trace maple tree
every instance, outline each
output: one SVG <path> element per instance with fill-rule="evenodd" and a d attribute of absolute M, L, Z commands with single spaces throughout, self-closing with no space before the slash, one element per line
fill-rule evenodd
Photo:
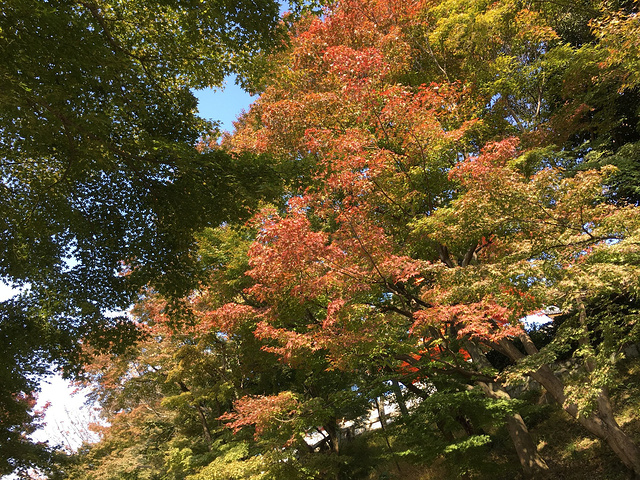
<path fill-rule="evenodd" d="M 255 316 L 251 309 L 231 302 L 246 286 L 237 273 L 247 268 L 248 233 L 242 229 L 223 227 L 202 233 L 201 252 L 212 276 L 212 286 L 191 297 L 193 319 L 176 332 L 175 321 L 166 310 L 167 303 L 153 294 L 133 312 L 145 339 L 135 347 L 116 355 L 94 355 L 94 362 L 86 366 L 87 380 L 91 382 L 108 426 L 96 426 L 103 438 L 98 444 L 84 447 L 75 457 L 75 464 L 65 469 L 67 478 L 120 478 L 127 476 L 146 478 L 162 475 L 172 478 L 217 478 L 261 472 L 267 478 L 297 478 L 295 471 L 332 471 L 339 467 L 334 460 L 311 454 L 303 439 L 309 430 L 321 424 L 332 434 L 317 446 L 326 452 L 339 447 L 335 430 L 338 417 L 365 410 L 369 404 L 356 392 L 347 393 L 352 377 L 344 372 L 326 372 L 324 362 L 319 357 L 296 369 L 284 365 L 272 354 L 260 349 L 265 345 L 254 336 Z M 230 420 L 237 433 L 233 433 L 227 424 Z"/>
<path fill-rule="evenodd" d="M 380 404 L 385 396 L 397 403 L 400 412 L 394 428 L 425 443 L 407 451 L 419 460 L 448 454 L 458 475 L 476 473 L 503 426 L 526 477 L 551 470 L 523 418 L 532 405 L 517 397 L 517 384 L 533 378 L 562 411 L 606 443 L 627 469 L 640 474 L 640 454 L 633 435 L 617 421 L 610 395 L 620 377 L 625 348 L 637 342 L 638 246 L 640 227 L 637 203 L 638 87 L 637 58 L 629 52 L 637 42 L 637 14 L 632 4 L 582 2 L 578 4 L 460 1 L 345 0 L 327 8 L 322 17 L 307 16 L 294 24 L 289 47 L 272 58 L 263 93 L 228 136 L 201 141 L 200 151 L 261 155 L 275 160 L 287 193 L 260 208 L 245 227 L 232 222 L 200 234 L 200 255 L 208 281 L 184 302 L 192 308 L 190 323 L 182 324 L 153 291 L 137 312 L 140 325 L 151 334 L 135 351 L 100 365 L 102 383 L 113 374 L 119 380 L 102 386 L 106 407 L 110 396 L 131 403 L 122 412 L 110 411 L 113 423 L 102 442 L 87 451 L 91 459 L 116 437 L 100 461 L 104 471 L 125 450 L 142 466 L 153 453 L 157 472 L 190 478 L 359 478 L 358 461 L 374 450 L 351 451 L 343 425 L 360 421 L 375 404 L 382 428 L 378 435 L 401 476 L 402 466 L 394 446 L 412 444 L 410 439 L 390 440 Z M 154 421 L 144 406 L 151 398 L 153 409 L 162 413 L 170 441 L 141 453 L 136 441 L 117 418 L 140 425 Z M 524 330 L 521 319 L 552 304 L 561 312 L 551 327 L 534 335 Z M 315 428 L 322 438 L 316 447 L 306 441 Z M 140 377 L 126 377 L 137 361 L 142 365 Z M 227 378 L 210 381 L 211 372 L 223 370 Z M 569 361 L 566 374 L 557 366 L 560 359 Z"/>
<path fill-rule="evenodd" d="M 240 125 L 239 131 L 229 142 L 232 148 L 269 152 L 296 160 L 311 156 L 319 166 L 311 185 L 291 200 L 285 216 L 269 210 L 262 214 L 262 231 L 252 252 L 252 275 L 258 283 L 250 291 L 269 306 L 256 334 L 276 341 L 279 346 L 270 348 L 288 360 L 305 351 L 325 351 L 340 368 L 365 345 L 389 344 L 389 311 L 404 316 L 411 334 L 423 331 L 436 342 L 451 341 L 441 333 L 453 329 L 454 336 L 505 354 L 540 383 L 591 432 L 606 440 L 627 467 L 638 472 L 638 448 L 614 421 L 606 392 L 616 363 L 605 359 L 636 336 L 632 316 L 624 319 L 630 328 L 612 331 L 601 325 L 598 330 L 612 335 L 596 348 L 589 341 L 585 305 L 608 290 L 633 297 L 637 275 L 634 265 L 637 209 L 605 202 L 603 173 L 592 171 L 567 176 L 565 168 L 580 164 L 584 144 L 573 147 L 589 124 L 579 119 L 564 132 L 554 127 L 559 120 L 603 107 L 562 102 L 575 68 L 581 66 L 582 56 L 600 52 L 602 45 L 571 49 L 544 18 L 545 13 L 523 8 L 514 12 L 509 3 L 491 5 L 444 2 L 431 9 L 418 3 L 342 2 L 327 20 L 312 20 L 298 36 L 289 61 Z M 580 343 L 593 353 L 575 352 L 590 378 L 589 402 L 549 370 L 553 349 L 568 348 L 561 334 L 543 354 L 538 352 L 517 321 L 545 304 L 560 303 L 574 313 L 584 334 Z M 430 57 L 436 84 L 401 85 L 402 74 L 409 69 L 414 42 L 429 42 L 417 51 Z M 295 297 L 310 313 L 291 323 L 290 300 Z M 599 143 L 613 141 L 615 127 L 601 118 Z M 409 20 L 416 11 L 436 19 L 415 29 Z M 462 32 L 461 21 L 474 26 L 469 35 L 450 35 L 452 23 Z M 526 468 L 545 468 L 540 459 L 522 459 Z M 523 341 L 531 360 L 513 346 L 513 338 Z M 392 61 L 404 47 L 403 62 Z M 502 383 L 498 377 L 490 376 L 492 384 Z"/>

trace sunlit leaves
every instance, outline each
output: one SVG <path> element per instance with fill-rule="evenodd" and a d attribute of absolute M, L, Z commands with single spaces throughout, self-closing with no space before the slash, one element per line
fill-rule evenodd
<path fill-rule="evenodd" d="M 166 452 L 170 471 L 205 476 L 297 478 L 298 474 L 320 479 L 338 470 L 315 468 L 324 451 L 339 452 L 339 419 L 356 421 L 392 380 L 419 394 L 458 412 L 455 426 L 465 438 L 439 450 L 452 455 L 488 447 L 488 437 L 475 434 L 466 391 L 496 393 L 503 385 L 533 375 L 570 414 L 601 415 L 596 399 L 606 406 L 607 389 L 614 384 L 623 346 L 638 338 L 637 309 L 640 217 L 635 204 L 624 204 L 638 187 L 620 188 L 635 172 L 637 105 L 633 60 L 623 50 L 634 48 L 635 16 L 584 5 L 529 4 L 479 1 L 406 2 L 348 0 L 328 8 L 322 18 L 305 17 L 294 25 L 288 50 L 275 56 L 264 93 L 220 144 L 201 145 L 203 152 L 259 153 L 278 162 L 271 171 L 285 178 L 286 191 L 255 210 L 251 221 L 240 228 L 235 222 L 200 233 L 201 286 L 184 300 L 192 314 L 178 332 L 175 312 L 153 297 L 135 312 L 149 335 L 139 356 L 108 369 L 129 388 L 134 384 L 130 366 L 135 365 L 140 378 L 163 378 L 161 390 L 145 392 L 171 420 L 195 433 L 212 449 L 208 467 L 194 464 L 195 446 L 174 435 Z M 553 304 L 561 313 L 540 345 L 532 343 L 520 320 Z M 493 402 L 479 394 L 470 402 L 491 409 L 491 429 L 515 412 L 510 401 Z M 557 359 L 571 357 L 570 376 L 556 377 L 552 368 Z M 110 381 L 116 404 L 131 408 L 116 381 Z M 315 429 L 323 437 L 315 448 L 305 446 L 301 439 Z M 424 428 L 452 443 L 451 432 L 430 424 Z M 438 422 L 437 412 L 421 417 Z M 207 430 L 202 418 L 217 425 Z M 242 213 L 257 204 L 245 202 Z"/>

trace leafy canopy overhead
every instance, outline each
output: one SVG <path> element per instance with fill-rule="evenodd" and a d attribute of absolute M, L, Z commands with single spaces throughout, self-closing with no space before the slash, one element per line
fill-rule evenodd
<path fill-rule="evenodd" d="M 257 75 L 260 56 L 282 44 L 284 27 L 280 24 L 279 3 L 272 0 L 245 1 L 7 0 L 0 11 L 0 280 L 7 284 L 28 287 L 22 294 L 0 305 L 0 386 L 0 415 L 13 411 L 22 392 L 30 392 L 35 386 L 35 374 L 44 372 L 52 362 L 69 372 L 81 369 L 80 345 L 89 341 L 96 347 L 112 345 L 117 336 L 126 345 L 137 335 L 124 317 L 104 317 L 105 312 L 126 309 L 137 297 L 140 287 L 150 283 L 169 296 L 181 296 L 198 282 L 193 233 L 204 227 L 242 216 L 251 202 L 278 184 L 266 160 L 214 151 L 203 153 L 196 149 L 197 140 L 214 126 L 197 116 L 197 102 L 190 90 L 219 84 L 233 71 L 242 79 Z M 19 413 L 14 420 L 2 420 L 2 435 L 0 473 L 8 472 L 20 462 L 4 439 L 20 442 Z"/>
<path fill-rule="evenodd" d="M 629 427 L 617 424 L 609 394 L 620 377 L 625 346 L 638 340 L 638 240 L 640 236 L 636 177 L 640 119 L 636 58 L 624 52 L 636 42 L 637 14 L 631 2 L 579 2 L 344 0 L 326 9 L 323 17 L 306 16 L 294 24 L 289 45 L 272 56 L 263 94 L 222 141 L 174 150 L 166 125 L 124 137 L 146 169 L 141 171 L 115 151 L 103 157 L 122 161 L 112 172 L 145 202 L 129 203 L 144 222 L 119 241 L 141 247 L 104 278 L 132 287 L 150 282 L 134 312 L 131 334 L 145 337 L 134 347 L 105 353 L 106 330 L 84 322 L 92 304 L 76 304 L 84 313 L 57 322 L 88 333 L 82 352 L 95 354 L 85 370 L 98 383 L 97 395 L 111 424 L 101 441 L 78 456 L 70 478 L 219 478 L 370 478 L 374 469 L 392 461 L 402 479 L 400 461 L 448 456 L 457 471 L 471 476 L 509 451 L 527 474 L 544 476 L 556 465 L 546 463 L 523 417 L 539 407 L 540 392 L 529 388 L 518 400 L 512 384 L 532 377 L 556 403 L 553 408 L 604 441 L 623 466 L 640 474 L 640 453 Z M 397 402 L 402 419 L 387 430 L 352 438 L 374 408 L 383 426 L 384 398 Z M 553 303 L 564 312 L 548 330 L 529 336 L 519 319 Z M 203 282 L 182 299 L 192 315 L 186 323 L 171 307 L 172 298 L 186 291 L 194 278 Z M 69 258 L 76 259 L 86 244 L 72 231 Z M 230 199 L 237 188 L 236 202 L 201 203 L 212 191 Z M 274 205 L 259 205 L 242 188 L 264 193 Z M 70 263 L 58 262 L 58 277 L 83 271 Z M 556 362 L 569 359 L 568 375 L 557 375 Z M 196 230 L 201 252 L 189 255 Z M 385 453 L 369 459 L 378 441 Z M 141 254 L 151 238 L 154 256 Z M 51 311 L 68 311 L 51 302 Z M 410 449 L 396 456 L 395 446 Z M 250 223 L 243 214 L 256 212 Z"/>

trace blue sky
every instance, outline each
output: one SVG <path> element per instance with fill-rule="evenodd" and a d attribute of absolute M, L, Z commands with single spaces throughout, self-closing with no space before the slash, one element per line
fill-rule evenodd
<path fill-rule="evenodd" d="M 194 92 L 199 101 L 198 107 L 199 115 L 204 118 L 209 120 L 220 121 L 222 130 L 232 131 L 234 127 L 232 123 L 243 110 L 247 110 L 251 102 L 257 98 L 251 96 L 234 83 L 234 78 L 231 77 L 227 79 L 224 89 L 211 89 L 199 90 Z"/>

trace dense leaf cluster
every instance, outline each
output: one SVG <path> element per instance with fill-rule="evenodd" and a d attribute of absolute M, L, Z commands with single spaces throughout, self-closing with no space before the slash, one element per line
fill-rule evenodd
<path fill-rule="evenodd" d="M 70 104 L 71 114 L 38 104 L 30 110 L 59 123 L 42 130 L 44 150 L 23 157 L 34 166 L 24 171 L 7 161 L 7 190 L 17 184 L 12 226 L 13 250 L 27 257 L 38 252 L 45 263 L 9 260 L 7 278 L 32 282 L 31 292 L 6 306 L 25 302 L 25 326 L 35 318 L 61 339 L 48 344 L 44 358 L 81 360 L 110 427 L 101 427 L 102 441 L 84 447 L 63 470 L 69 479 L 333 478 L 418 477 L 424 465 L 449 465 L 449 476 L 561 476 L 563 468 L 547 457 L 531 427 L 555 415 L 578 424 L 607 447 L 621 467 L 640 475 L 640 450 L 633 433 L 617 419 L 611 397 L 638 336 L 640 216 L 638 212 L 638 151 L 640 144 L 640 88 L 637 5 L 632 2 L 578 2 L 346 0 L 291 22 L 290 44 L 262 64 L 262 95 L 221 142 L 203 135 L 185 87 L 218 76 L 197 59 L 220 52 L 178 27 L 175 43 L 156 43 L 158 53 L 184 47 L 185 70 L 167 72 L 164 62 L 147 63 L 146 36 L 170 32 L 188 8 L 182 3 L 155 12 L 138 6 L 150 29 L 130 29 L 116 21 L 122 6 L 74 5 L 69 14 L 83 13 L 111 56 L 132 61 L 131 82 L 150 81 L 147 89 L 114 97 L 133 104 L 112 105 L 116 124 L 88 133 L 74 120 L 89 107 Z M 139 339 L 107 353 L 108 329 L 96 316 L 107 308 L 106 298 L 123 307 L 138 294 L 138 303 L 124 332 Z M 241 53 L 231 7 L 222 5 L 218 19 L 224 51 Z M 551 304 L 562 311 L 551 326 L 532 334 L 523 330 L 521 319 Z M 7 126 L 6 151 L 19 156 L 23 141 Z M 154 93 L 156 74 L 170 107 L 143 97 Z M 75 356 L 79 332 L 83 341 L 82 358 Z M 39 229 L 16 218 L 38 219 Z M 41 157 L 59 167 L 42 169 Z"/>
<path fill-rule="evenodd" d="M 0 280 L 9 285 L 22 288 L 22 294 L 0 304 L 0 358 L 1 474 L 36 461 L 25 446 L 23 423 L 29 409 L 13 400 L 34 390 L 38 376 L 55 365 L 69 374 L 82 370 L 82 345 L 89 342 L 96 348 L 131 344 L 139 334 L 124 316 L 104 316 L 108 312 L 122 312 L 136 300 L 141 287 L 150 284 L 170 296 L 181 297 L 200 281 L 193 235 L 204 227 L 246 215 L 250 200 L 242 200 L 243 193 L 271 189 L 274 183 L 268 162 L 218 151 L 202 153 L 196 148 L 198 139 L 214 126 L 197 116 L 196 101 L 190 89 L 219 85 L 230 71 L 250 77 L 253 59 L 278 46 L 282 38 L 277 1 L 239 2 L 11 0 L 3 3 L 0 15 L 0 263 Z"/>

